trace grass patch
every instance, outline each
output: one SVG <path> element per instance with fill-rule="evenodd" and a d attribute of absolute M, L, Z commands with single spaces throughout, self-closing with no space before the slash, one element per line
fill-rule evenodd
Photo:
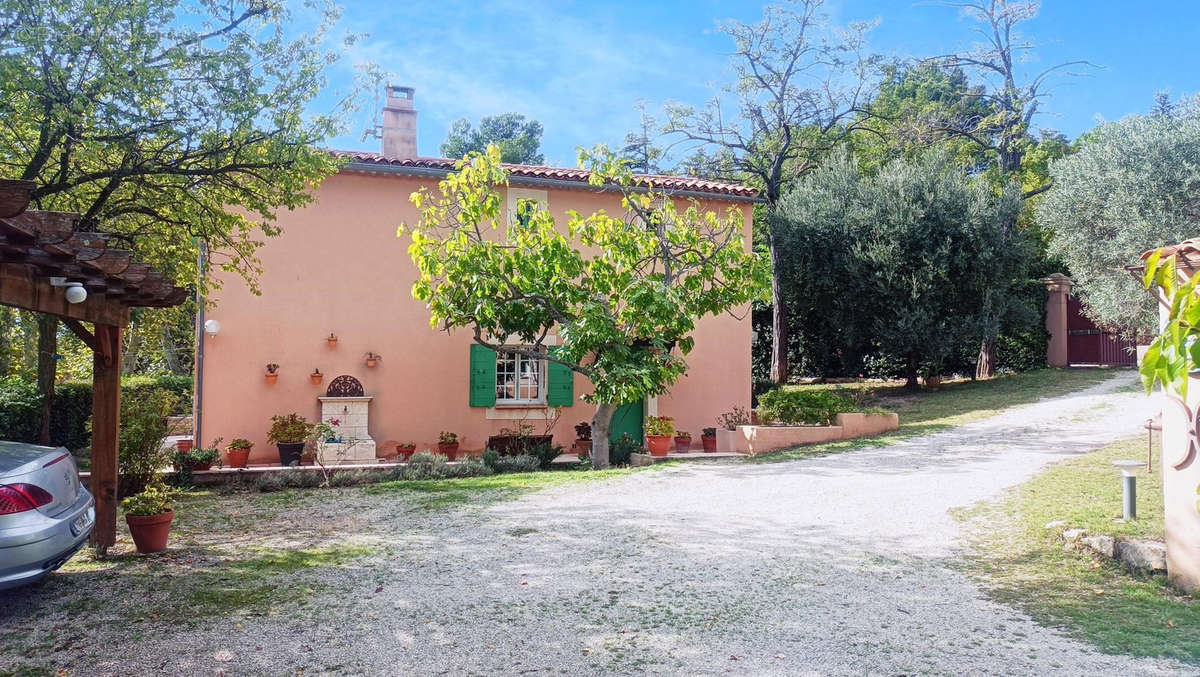
<path fill-rule="evenodd" d="M 882 436 L 789 448 L 753 457 L 753 462 L 774 462 L 799 459 L 862 448 L 881 446 L 910 438 L 934 433 L 995 415 L 1009 408 L 1034 403 L 1043 398 L 1059 396 L 1082 390 L 1112 378 L 1115 371 L 1096 369 L 1043 369 L 999 377 L 985 381 L 958 380 L 946 382 L 938 389 L 923 389 L 915 393 L 905 390 L 902 384 L 890 384 L 874 388 L 874 395 L 867 403 L 874 408 L 881 408 L 899 414 L 900 424 L 898 430 Z M 794 388 L 838 389 L 838 385 L 819 384 Z"/>
<path fill-rule="evenodd" d="M 485 503 L 511 499 L 526 493 L 563 485 L 599 481 L 625 475 L 659 466 L 650 466 L 642 468 L 621 468 L 605 470 L 563 470 L 495 475 L 481 477 L 432 480 L 400 480 L 381 483 L 365 487 L 365 491 L 370 494 L 401 492 L 409 495 L 411 499 L 428 509 L 442 509 L 468 503 Z"/>
<path fill-rule="evenodd" d="M 1138 436 L 1051 466 L 1036 478 L 1010 489 L 998 498 L 956 514 L 976 536 L 971 543 L 975 554 L 963 565 L 968 573 L 982 582 L 990 597 L 1019 607 L 1041 624 L 1056 627 L 1075 637 L 1091 642 L 1104 652 L 1151 657 L 1169 657 L 1200 665 L 1200 603 L 1168 586 L 1163 577 L 1133 574 L 1119 564 L 1072 550 L 1064 550 L 1059 535 L 1064 528 L 1082 528 L 1121 537 L 1162 537 L 1162 496 L 1157 457 L 1154 472 L 1140 474 L 1138 485 L 1138 519 L 1127 524 L 1113 521 L 1121 514 L 1121 484 L 1112 460 L 1145 458 L 1145 437 Z M 1065 526 L 1046 530 L 1046 523 L 1065 521 Z"/>

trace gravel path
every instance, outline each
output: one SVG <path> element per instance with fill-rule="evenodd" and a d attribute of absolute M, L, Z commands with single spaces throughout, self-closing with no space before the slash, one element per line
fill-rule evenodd
<path fill-rule="evenodd" d="M 380 553 L 358 567 L 326 569 L 321 576 L 340 593 L 323 597 L 302 614 L 247 617 L 128 645 L 119 660 L 91 664 L 97 672 L 184 674 L 325 674 L 563 674 L 630 673 L 782 675 L 825 674 L 1180 674 L 1190 669 L 1172 662 L 1107 656 L 984 598 L 972 582 L 950 566 L 959 534 L 948 509 L 972 504 L 1032 475 L 1044 464 L 1135 433 L 1153 410 L 1152 401 L 1127 390 L 1135 375 L 1125 373 L 1081 393 L 1029 405 L 986 420 L 890 446 L 779 464 L 696 464 L 637 474 L 618 480 L 556 488 L 502 503 L 439 514 L 402 510 L 385 502 L 362 515 L 353 538 L 377 544 Z"/>

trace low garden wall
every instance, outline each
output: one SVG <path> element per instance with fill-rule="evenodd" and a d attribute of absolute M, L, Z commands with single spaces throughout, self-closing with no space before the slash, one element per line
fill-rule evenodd
<path fill-rule="evenodd" d="M 878 435 L 897 429 L 900 421 L 896 413 L 869 414 L 865 413 L 845 413 L 836 415 L 836 424 L 831 426 L 778 426 L 742 425 L 733 430 L 717 429 L 717 449 L 721 452 L 732 452 L 753 455 L 790 447 Z"/>

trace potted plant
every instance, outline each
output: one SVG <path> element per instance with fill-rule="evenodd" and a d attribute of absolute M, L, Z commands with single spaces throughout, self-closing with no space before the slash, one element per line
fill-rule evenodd
<path fill-rule="evenodd" d="M 277 381 L 279 365 L 275 363 L 268 363 L 266 367 L 265 379 L 268 384 L 273 384 Z"/>
<path fill-rule="evenodd" d="M 175 470 L 185 469 L 189 472 L 210 470 L 214 464 L 221 466 L 221 456 L 218 448 L 221 442 L 219 437 L 210 447 L 206 448 L 189 447 L 186 451 L 179 449 L 175 452 L 172 459 Z"/>
<path fill-rule="evenodd" d="M 194 440 L 191 438 L 182 438 L 176 441 L 176 445 L 177 453 L 187 454 L 194 446 Z"/>
<path fill-rule="evenodd" d="M 668 455 L 671 445 L 674 428 L 673 418 L 662 416 L 647 417 L 645 428 L 646 432 L 647 446 L 652 456 L 664 456 Z"/>
<path fill-rule="evenodd" d="M 408 462 L 416 450 L 416 443 L 406 442 L 408 443 L 401 443 L 397 444 L 397 452 L 399 457 L 402 462 Z"/>
<path fill-rule="evenodd" d="M 702 434 L 701 438 L 703 451 L 709 453 L 715 452 L 717 447 L 716 436 L 716 427 L 708 427 L 702 429 Z"/>
<path fill-rule="evenodd" d="M 317 385 L 321 383 L 323 376 L 319 369 L 320 368 L 315 368 L 313 373 L 310 374 L 310 379 L 313 384 Z"/>
<path fill-rule="evenodd" d="M 273 416 L 271 428 L 268 433 L 268 442 L 275 444 L 278 448 L 280 459 L 280 464 L 284 466 L 299 465 L 305 444 L 313 432 L 314 425 L 295 412 L 284 416 Z"/>
<path fill-rule="evenodd" d="M 335 334 L 331 332 L 329 336 L 326 339 L 328 345 L 331 349 L 336 346 L 338 342 L 338 338 Z"/>
<path fill-rule="evenodd" d="M 590 454 L 592 446 L 591 431 L 590 423 L 582 422 L 574 426 L 577 437 L 573 445 L 573 450 L 578 456 L 582 458 Z"/>
<path fill-rule="evenodd" d="M 378 361 L 382 359 L 381 356 L 372 352 L 368 352 L 365 357 L 365 363 L 368 368 L 374 368 L 377 364 Z"/>
<path fill-rule="evenodd" d="M 459 441 L 456 433 L 443 431 L 439 434 L 438 451 L 442 455 L 446 456 L 448 460 L 455 461 L 459 446 Z"/>
<path fill-rule="evenodd" d="M 726 430 L 735 430 L 740 426 L 749 425 L 751 420 L 750 415 L 745 408 L 739 407 L 734 407 L 731 411 L 723 414 L 718 417 L 718 423 L 720 427 Z"/>
<path fill-rule="evenodd" d="M 234 438 L 226 448 L 230 466 L 233 468 L 245 468 L 248 463 L 248 459 L 253 443 L 243 438 Z"/>
<path fill-rule="evenodd" d="M 139 493 L 124 499 L 121 504 L 129 530 L 139 553 L 155 553 L 166 549 L 171 524 L 174 516 L 173 503 L 176 492 L 160 484 L 151 484 Z"/>
<path fill-rule="evenodd" d="M 675 447 L 676 453 L 686 453 L 690 452 L 692 439 L 690 433 L 686 431 L 677 431 L 674 436 Z"/>

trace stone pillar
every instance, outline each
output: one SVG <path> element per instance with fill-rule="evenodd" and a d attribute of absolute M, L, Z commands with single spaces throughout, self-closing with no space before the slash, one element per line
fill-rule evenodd
<path fill-rule="evenodd" d="M 1163 399 L 1161 469 L 1164 506 L 1164 533 L 1167 555 L 1168 581 L 1188 593 L 1200 590 L 1200 484 L 1200 449 L 1192 448 L 1187 429 L 1195 424 L 1195 418 L 1182 407 L 1176 399 L 1160 394 Z M 1200 378 L 1193 377 L 1189 385 L 1189 404 L 1192 411 L 1200 406 Z"/>
<path fill-rule="evenodd" d="M 1047 290 L 1045 317 L 1045 327 L 1049 335 L 1047 347 L 1047 365 L 1060 368 L 1069 366 L 1068 349 L 1068 306 L 1067 302 L 1070 292 L 1071 280 L 1061 273 L 1055 273 L 1042 280 Z"/>

